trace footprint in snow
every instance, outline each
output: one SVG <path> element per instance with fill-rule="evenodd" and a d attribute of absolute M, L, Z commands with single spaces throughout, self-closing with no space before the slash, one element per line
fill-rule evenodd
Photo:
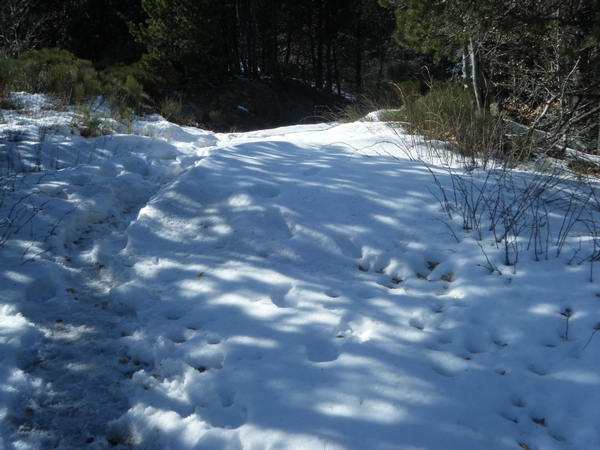
<path fill-rule="evenodd" d="M 432 352 L 432 363 L 431 367 L 434 372 L 444 377 L 449 378 L 455 377 L 458 374 L 468 369 L 470 362 L 465 358 L 444 352 Z"/>
<path fill-rule="evenodd" d="M 317 167 L 311 167 L 306 169 L 302 172 L 304 176 L 314 176 L 318 174 L 321 170 L 321 168 Z"/>
<path fill-rule="evenodd" d="M 536 363 L 538 364 L 533 364 L 528 367 L 529 371 L 534 374 L 538 376 L 544 376 L 548 375 L 549 371 L 549 369 L 546 364 L 542 363 Z"/>
<path fill-rule="evenodd" d="M 272 288 L 270 295 L 270 298 L 273 304 L 280 308 L 287 308 L 294 307 L 298 306 L 299 300 L 298 293 L 291 283 L 280 283 Z"/>
<path fill-rule="evenodd" d="M 283 239 L 289 239 L 293 236 L 291 231 L 289 227 L 278 208 L 274 207 L 265 209 L 264 216 L 266 222 L 273 232 L 273 234 L 276 238 Z"/>
<path fill-rule="evenodd" d="M 428 304 L 428 306 L 432 313 L 436 314 L 440 314 L 444 312 L 444 310 L 445 306 L 443 302 L 439 301 L 433 301 Z"/>
<path fill-rule="evenodd" d="M 501 417 L 516 424 L 521 423 L 532 423 L 539 427 L 546 428 L 550 436 L 555 440 L 559 442 L 563 442 L 567 439 L 555 430 L 551 430 L 551 424 L 548 418 L 548 411 L 543 411 L 542 408 L 530 404 L 522 397 L 517 395 L 513 395 L 510 401 L 516 409 L 503 409 L 500 413 Z M 522 447 L 526 449 L 530 447 Z"/>
<path fill-rule="evenodd" d="M 362 258 L 363 254 L 362 248 L 353 243 L 348 237 L 338 232 L 333 232 L 332 237 L 335 242 L 340 249 L 343 255 L 348 257 L 357 259 Z"/>
<path fill-rule="evenodd" d="M 246 423 L 247 419 L 247 409 L 235 403 L 235 392 L 229 393 L 218 392 L 221 405 L 212 405 L 205 407 L 197 407 L 196 412 L 204 422 L 208 423 L 211 427 L 227 429 L 237 429 Z"/>
<path fill-rule="evenodd" d="M 317 363 L 336 361 L 340 354 L 340 347 L 342 342 L 335 342 L 344 340 L 335 336 L 327 334 L 312 334 L 314 335 L 306 336 L 305 343 L 306 354 L 309 361 Z"/>
<path fill-rule="evenodd" d="M 378 255 L 373 263 L 373 269 L 376 273 L 383 274 L 387 273 L 388 269 L 391 263 L 391 259 L 390 255 L 386 252 L 385 252 Z"/>
<path fill-rule="evenodd" d="M 438 343 L 446 345 L 449 344 L 451 344 L 453 341 L 452 335 L 449 333 L 443 333 L 438 339 Z"/>
<path fill-rule="evenodd" d="M 409 325 L 412 327 L 417 329 L 423 331 L 425 327 L 424 321 L 418 318 L 411 318 L 409 321 Z"/>
<path fill-rule="evenodd" d="M 463 343 L 464 349 L 468 352 L 473 355 L 478 354 L 482 354 L 487 352 L 491 343 L 488 337 L 479 332 L 474 332 L 466 335 L 463 339 Z"/>
<path fill-rule="evenodd" d="M 327 290 L 324 293 L 327 297 L 335 299 L 340 297 L 341 296 L 341 292 L 335 289 L 331 288 Z"/>
<path fill-rule="evenodd" d="M 169 339 L 176 344 L 180 344 L 184 343 L 190 339 L 194 334 L 196 332 L 187 328 L 181 328 L 177 327 L 179 328 L 174 328 L 165 332 L 165 337 Z"/>
<path fill-rule="evenodd" d="M 433 365 L 432 368 L 434 372 L 445 377 L 450 378 L 454 377 L 456 375 L 451 371 L 446 368 L 446 367 L 439 365 Z"/>
<path fill-rule="evenodd" d="M 397 289 L 401 286 L 398 286 L 405 280 L 401 277 L 397 276 L 393 276 L 391 277 L 385 276 L 375 282 L 379 285 L 387 288 L 391 290 Z"/>
<path fill-rule="evenodd" d="M 360 271 L 367 272 L 374 272 L 377 276 L 376 283 L 391 290 L 398 289 L 400 284 L 404 281 L 404 278 L 397 273 L 396 264 L 392 264 L 392 258 L 388 252 L 383 252 L 378 255 L 372 263 L 364 260 L 358 262 L 357 266 Z M 361 251 L 362 254 L 362 250 L 357 248 L 356 254 Z"/>
<path fill-rule="evenodd" d="M 186 311 L 183 306 L 177 307 L 169 305 L 168 307 L 164 307 L 161 312 L 163 317 L 168 320 L 173 321 L 177 321 L 186 316 Z"/>
<path fill-rule="evenodd" d="M 517 424 L 519 423 L 518 418 L 518 416 L 511 411 L 502 411 L 501 413 L 500 411 L 500 416 L 504 419 L 510 422 Z"/>
<path fill-rule="evenodd" d="M 233 406 L 217 410 L 213 408 L 207 410 L 201 414 L 202 419 L 214 427 L 226 429 L 237 429 L 246 423 L 247 419 L 247 410 L 233 405 Z"/>
<path fill-rule="evenodd" d="M 273 186 L 266 184 L 255 184 L 249 187 L 248 186 L 248 191 L 252 194 L 258 196 L 262 198 L 274 198 L 280 195 L 281 191 Z"/>

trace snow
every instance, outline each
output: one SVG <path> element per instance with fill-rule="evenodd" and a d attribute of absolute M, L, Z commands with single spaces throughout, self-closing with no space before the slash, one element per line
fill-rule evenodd
<path fill-rule="evenodd" d="M 570 229 L 562 253 L 550 252 L 538 261 L 523 235 L 518 237 L 519 263 L 505 267 L 505 253 L 484 226 L 481 239 L 443 212 L 433 173 L 441 186 L 451 186 L 451 170 L 435 157 L 426 164 L 418 158 L 429 153 L 419 139 L 375 121 L 294 126 L 246 133 L 218 134 L 172 124 L 156 115 L 135 120 L 131 134 L 115 134 L 92 139 L 80 138 L 72 112 L 54 112 L 44 97 L 18 94 L 23 110 L 2 112 L 0 144 L 10 157 L 3 162 L 0 243 L 0 448 L 273 449 L 591 449 L 600 447 L 600 337 L 593 335 L 600 321 L 598 270 L 583 257 L 591 241 L 580 223 Z M 547 228 L 559 233 L 564 218 L 554 210 Z M 485 186 L 486 177 L 470 174 L 474 186 Z M 521 171 L 519 180 L 535 176 Z"/>

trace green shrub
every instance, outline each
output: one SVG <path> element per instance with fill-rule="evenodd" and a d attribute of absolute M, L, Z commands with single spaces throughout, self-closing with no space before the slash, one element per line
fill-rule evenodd
<path fill-rule="evenodd" d="M 183 108 L 181 98 L 177 99 L 171 96 L 167 96 L 161 100 L 160 105 L 161 114 L 165 119 L 176 122 L 181 120 L 183 117 Z"/>
<path fill-rule="evenodd" d="M 101 115 L 92 113 L 89 107 L 80 108 L 78 117 L 74 121 L 73 126 L 80 128 L 81 132 L 80 133 L 82 137 L 89 138 L 97 137 L 111 134 L 113 132 L 113 128 L 111 124 L 107 119 Z"/>
<path fill-rule="evenodd" d="M 405 81 L 393 85 L 396 91 L 396 92 L 402 103 L 412 102 L 421 95 L 420 92 L 420 83 L 413 81 Z"/>
<path fill-rule="evenodd" d="M 346 105 L 342 116 L 343 121 L 354 122 L 362 119 L 366 115 L 361 109 L 359 105 L 352 104 L 350 105 Z"/>
<path fill-rule="evenodd" d="M 79 83 L 74 87 L 73 92 L 73 100 L 75 104 L 79 105 L 83 99 L 85 94 L 85 87 L 83 83 Z"/>
<path fill-rule="evenodd" d="M 224 114 L 219 110 L 213 110 L 209 112 L 209 117 L 210 121 L 217 125 L 221 125 L 225 124 L 226 120 Z"/>
<path fill-rule="evenodd" d="M 118 118 L 118 122 L 124 126 L 126 130 L 127 133 L 131 133 L 135 116 L 134 111 L 132 108 L 126 107 L 128 108 L 126 108 L 120 112 L 120 114 Z"/>
<path fill-rule="evenodd" d="M 104 95 L 113 107 L 113 112 L 117 115 L 128 106 L 133 109 L 143 107 L 142 103 L 146 99 L 145 92 L 147 88 L 153 93 L 158 92 L 159 80 L 145 72 L 140 65 L 110 67 L 99 73 L 95 69 L 90 61 L 78 58 L 66 50 L 51 49 L 25 51 L 17 60 L 0 59 L 0 97 L 5 97 L 9 91 L 25 91 L 31 93 L 44 93 L 52 95 L 55 101 L 66 104 L 81 104 L 87 98 Z"/>
<path fill-rule="evenodd" d="M 98 76 L 90 61 L 80 59 L 65 50 L 51 49 L 25 51 L 17 60 L 4 60 L 0 66 L 0 84 L 4 90 L 23 91 L 34 93 L 47 93 L 69 105 L 74 100 L 80 102 L 83 96 L 100 95 Z"/>
<path fill-rule="evenodd" d="M 457 83 L 448 82 L 433 85 L 428 93 L 421 95 L 412 87 L 403 83 L 399 88 L 403 103 L 399 110 L 400 120 L 407 123 L 407 131 L 412 134 L 422 135 L 428 141 L 442 141 L 450 143 L 450 150 L 464 158 L 466 164 L 472 167 L 485 166 L 494 158 L 504 158 L 507 144 L 505 125 L 499 116 L 492 116 L 489 112 L 478 110 L 470 93 Z"/>
<path fill-rule="evenodd" d="M 133 77 L 138 83 L 142 85 L 143 91 L 152 96 L 156 96 L 159 92 L 159 88 L 163 84 L 161 80 L 155 76 L 147 72 L 139 62 L 130 66 L 120 65 L 111 66 L 107 68 L 99 74 L 103 84 L 116 84 L 124 85 L 126 82 L 129 76 Z"/>
<path fill-rule="evenodd" d="M 379 120 L 385 122 L 401 122 L 405 119 L 402 113 L 399 109 L 385 109 L 380 112 L 379 116 Z"/>
<path fill-rule="evenodd" d="M 143 91 L 143 86 L 131 75 L 127 75 L 126 80 L 124 86 L 124 90 L 127 95 L 127 104 L 131 107 L 136 107 L 140 105 L 142 99 Z"/>
<path fill-rule="evenodd" d="M 22 54 L 20 58 L 14 61 L 9 83 L 11 90 L 20 90 L 32 93 L 37 93 L 41 92 L 58 96 L 70 104 L 75 87 L 79 84 L 83 86 L 83 95 L 98 95 L 97 84 L 93 82 L 99 78 L 90 61 L 77 58 L 66 50 L 48 49 L 41 50 L 31 50 Z M 82 94 L 79 87 L 78 95 Z"/>
<path fill-rule="evenodd" d="M 5 97 L 10 89 L 10 82 L 14 68 L 14 61 L 10 59 L 0 57 L 0 97 Z"/>

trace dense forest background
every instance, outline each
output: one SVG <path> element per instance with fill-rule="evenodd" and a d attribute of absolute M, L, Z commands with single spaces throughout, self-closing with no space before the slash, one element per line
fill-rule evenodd
<path fill-rule="evenodd" d="M 173 92 L 188 99 L 195 116 L 216 122 L 232 122 L 226 113 L 240 105 L 254 115 L 278 113 L 283 121 L 296 119 L 281 116 L 282 110 L 304 105 L 303 114 L 308 114 L 309 103 L 333 105 L 347 102 L 349 92 L 354 98 L 379 102 L 399 102 L 416 92 L 422 94 L 440 80 L 454 80 L 464 88 L 476 109 L 494 115 L 502 114 L 535 130 L 543 130 L 557 142 L 597 149 L 600 135 L 600 1 L 586 0 L 480 0 L 291 0 L 274 2 L 266 0 L 111 0 L 2 0 L 0 27 L 0 51 L 5 59 L 20 60 L 32 49 L 59 48 L 92 62 L 95 71 L 112 73 L 124 83 L 139 83 L 155 104 Z M 288 93 L 310 87 L 303 95 L 313 96 L 308 104 Z"/>
<path fill-rule="evenodd" d="M 60 0 L 49 2 L 31 0 L 3 0 L 2 21 L 2 52 L 14 58 L 29 48 L 56 47 L 68 50 L 81 58 L 88 59 L 101 68 L 116 64 L 133 64 L 141 59 L 147 69 L 163 78 L 166 83 L 189 89 L 203 88 L 207 83 L 237 75 L 253 78 L 267 76 L 284 78 L 295 77 L 313 81 L 317 88 L 333 93 L 334 83 L 339 90 L 342 84 L 362 89 L 364 74 L 374 72 L 370 65 L 376 60 L 379 65 L 374 71 L 383 78 L 383 65 L 393 47 L 391 36 L 394 26 L 393 11 L 383 8 L 374 0 L 323 0 L 297 1 L 236 0 L 232 1 L 199 0 Z"/>

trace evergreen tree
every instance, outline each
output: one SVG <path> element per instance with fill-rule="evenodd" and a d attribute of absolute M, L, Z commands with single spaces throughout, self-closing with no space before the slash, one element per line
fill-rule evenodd
<path fill-rule="evenodd" d="M 550 131 L 557 141 L 569 142 L 574 137 L 589 142 L 596 136 L 600 147 L 600 107 L 597 100 L 600 95 L 600 85 L 597 74 L 600 69 L 600 3 L 596 0 L 549 0 L 545 2 L 534 0 L 511 1 L 507 0 L 458 0 L 453 2 L 434 0 L 408 0 L 401 2 L 390 0 L 379 0 L 380 4 L 395 10 L 397 22 L 396 38 L 402 45 L 450 57 L 462 55 L 464 84 L 470 87 L 479 108 L 487 108 L 497 92 L 508 98 L 505 103 L 515 117 L 535 127 Z"/>
<path fill-rule="evenodd" d="M 399 5 L 393 0 L 379 0 L 380 5 L 393 8 L 396 13 L 396 28 L 395 37 L 401 45 L 423 52 L 433 52 L 438 58 L 443 57 L 453 59 L 461 56 L 463 76 L 467 87 L 471 88 L 479 108 L 483 109 L 488 107 L 486 96 L 488 88 L 482 69 L 482 44 L 488 40 L 488 34 L 502 14 L 497 8 L 502 2 L 498 0 L 459 0 L 451 2 L 435 0 L 409 0 Z"/>
<path fill-rule="evenodd" d="M 138 60 L 141 56 L 143 47 L 135 42 L 134 38 L 129 32 L 128 22 L 138 22 L 142 20 L 141 0 L 61 0 L 45 1 L 17 0 L 32 4 L 30 12 L 31 18 L 43 18 L 42 26 L 38 31 L 34 44 L 38 48 L 52 48 L 56 47 L 68 50 L 81 58 L 91 60 L 98 66 L 105 66 L 120 63 L 129 64 Z"/>
<path fill-rule="evenodd" d="M 144 24 L 132 25 L 131 30 L 138 41 L 147 47 L 143 59 L 148 68 L 159 74 L 167 81 L 182 86 L 192 87 L 200 85 L 202 82 L 223 77 L 227 72 L 227 53 L 223 38 L 225 34 L 220 22 L 222 2 L 215 0 L 142 0 L 142 8 L 148 17 Z"/>

